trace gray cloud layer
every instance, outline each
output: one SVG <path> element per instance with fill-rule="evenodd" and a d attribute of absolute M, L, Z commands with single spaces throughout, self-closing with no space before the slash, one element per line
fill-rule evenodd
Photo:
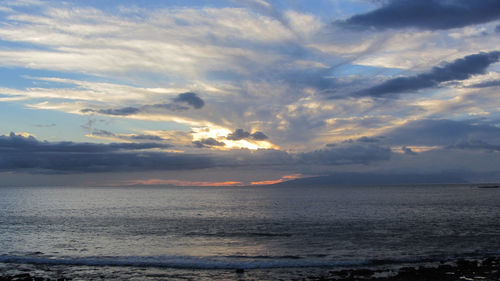
<path fill-rule="evenodd" d="M 202 139 L 198 141 L 193 141 L 194 146 L 200 148 L 204 148 L 214 146 L 225 146 L 225 144 L 224 142 L 220 142 L 216 140 L 213 138 L 205 138 L 207 139 Z"/>
<path fill-rule="evenodd" d="M 168 144 L 156 143 L 116 143 L 106 144 L 40 141 L 32 137 L 25 137 L 12 133 L 6 136 L 0 136 L 0 171 L 25 171 L 35 173 L 68 173 L 113 172 L 167 170 L 186 170 L 221 167 L 260 167 L 276 165 L 282 168 L 291 169 L 306 166 L 312 169 L 316 166 L 366 165 L 376 162 L 391 160 L 393 156 L 390 146 L 403 146 L 403 152 L 409 157 L 418 154 L 407 146 L 440 146 L 444 149 L 500 151 L 500 128 L 493 123 L 479 120 L 456 121 L 443 119 L 427 119 L 408 123 L 387 133 L 383 136 L 373 137 L 363 137 L 353 140 L 329 145 L 324 149 L 297 154 L 292 154 L 277 150 L 259 150 L 251 152 L 247 150 L 236 150 L 229 152 L 214 152 L 210 154 L 181 154 L 152 151 L 150 149 L 172 147 Z M 221 146 L 225 144 L 210 137 L 193 143 L 197 147 Z M 138 135 L 129 137 L 129 141 L 135 138 L 139 141 L 159 141 L 153 136 Z M 253 134 L 236 130 L 235 135 L 249 137 Z M 117 136 L 113 133 L 102 130 L 97 134 Z"/>
<path fill-rule="evenodd" d="M 360 29 L 369 28 L 383 29 L 392 28 L 403 28 L 412 27 L 422 29 L 439 30 L 463 27 L 468 25 L 484 23 L 495 20 L 500 19 L 500 1 L 494 0 L 450 0 L 446 1 L 438 0 L 392 0 L 380 8 L 367 13 L 353 16 L 345 21 L 341 22 L 341 25 Z"/>
<path fill-rule="evenodd" d="M 390 148 L 372 144 L 367 144 L 355 143 L 353 144 L 346 144 L 330 147 L 326 149 L 319 150 L 307 153 L 300 154 L 300 161 L 307 164 L 334 165 L 363 164 L 368 164 L 375 161 L 389 160 L 391 156 L 391 152 Z"/>
<path fill-rule="evenodd" d="M 143 151 L 146 149 L 171 147 L 171 145 L 154 143 L 115 143 L 107 144 L 60 142 L 42 142 L 32 137 L 25 137 L 12 133 L 7 136 L 0 136 L 0 170 L 43 172 L 53 172 L 66 173 L 128 171 L 161 170 L 172 170 L 195 169 L 212 167 L 215 165 L 210 158 L 200 155 L 191 155 Z"/>
<path fill-rule="evenodd" d="M 196 93 L 190 92 L 186 92 L 188 93 L 184 93 L 177 95 L 179 96 L 174 99 L 174 102 L 182 103 L 189 104 L 187 105 L 194 107 L 192 108 L 198 109 L 202 108 L 204 105 L 204 101 L 199 97 L 198 97 Z"/>
<path fill-rule="evenodd" d="M 488 66 L 498 61 L 500 57 L 500 51 L 493 51 L 493 52 L 473 54 L 443 65 L 434 67 L 429 71 L 415 76 L 405 77 L 400 77 L 388 80 L 379 85 L 357 92 L 356 95 L 363 96 L 384 97 L 403 93 L 416 91 L 422 89 L 435 87 L 443 82 L 468 79 L 475 74 L 480 74 L 484 73 Z"/>
<path fill-rule="evenodd" d="M 89 108 L 83 109 L 80 112 L 85 113 L 94 112 L 106 115 L 126 116 L 136 114 L 140 112 L 145 112 L 150 111 L 153 109 L 164 109 L 172 111 L 183 111 L 191 109 L 189 108 L 199 109 L 203 107 L 205 103 L 196 93 L 190 92 L 185 93 L 181 93 L 169 103 L 163 103 L 150 105 L 146 105 L 138 107 L 127 107 L 121 108 L 101 109 L 97 110 Z"/>
<path fill-rule="evenodd" d="M 488 81 L 475 84 L 468 86 L 471 88 L 484 88 L 500 86 L 500 80 L 495 80 L 491 81 Z"/>
<path fill-rule="evenodd" d="M 500 149 L 500 128 L 494 124 L 484 123 L 471 120 L 457 121 L 442 119 L 427 119 L 408 123 L 386 134 L 385 140 L 389 143 L 395 145 L 442 146 L 450 148 L 467 149 L 480 149 L 495 150 Z"/>
<path fill-rule="evenodd" d="M 116 134 L 112 132 L 105 130 L 99 129 L 95 129 L 93 130 L 92 131 L 92 135 L 96 136 L 109 137 L 117 138 L 125 140 L 134 141 L 145 142 L 143 141 L 152 142 L 156 142 L 165 141 L 165 139 L 155 135 L 148 135 L 144 134 L 134 135 L 124 135 Z"/>
<path fill-rule="evenodd" d="M 33 137 L 25 137 L 12 133 L 6 136 L 0 136 L 0 171 L 22 171 L 34 173 L 79 173 L 102 172 L 150 171 L 161 170 L 187 170 L 220 167 L 257 167 L 275 165 L 285 168 L 291 168 L 300 165 L 337 165 L 366 164 L 376 161 L 389 160 L 391 153 L 390 149 L 369 143 L 347 143 L 317 151 L 298 154 L 290 154 L 286 152 L 277 150 L 259 150 L 255 151 L 239 150 L 229 152 L 215 152 L 209 155 L 197 154 L 184 154 L 149 151 L 147 149 L 172 147 L 168 144 L 154 143 L 114 143 L 106 144 L 40 141 Z M 223 143 L 210 138 L 193 143 L 202 147 L 223 145 Z"/>
<path fill-rule="evenodd" d="M 263 133 L 259 131 L 252 133 L 252 134 L 242 129 L 238 129 L 233 132 L 226 137 L 227 140 L 233 140 L 235 141 L 245 139 L 261 140 L 265 140 L 269 138 Z"/>

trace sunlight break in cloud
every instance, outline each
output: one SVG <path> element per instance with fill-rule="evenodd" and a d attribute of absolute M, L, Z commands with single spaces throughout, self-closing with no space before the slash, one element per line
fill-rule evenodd
<path fill-rule="evenodd" d="M 226 178 L 216 176 L 229 167 L 240 176 L 231 181 L 246 183 L 281 182 L 273 175 L 300 174 L 326 175 L 340 171 L 378 171 L 395 168 L 402 172 L 467 167 L 452 159 L 475 159 L 474 171 L 489 171 L 497 165 L 491 153 L 496 153 L 499 143 L 495 134 L 500 122 L 500 107 L 498 54 L 500 17 L 498 2 L 493 0 L 401 1 L 245 1 L 207 2 L 157 3 L 130 1 L 117 3 L 37 1 L 2 1 L 0 28 L 0 106 L 2 148 L 9 161 L 0 161 L 2 171 L 29 175 L 34 179 L 36 173 L 73 174 L 97 173 L 114 177 L 119 173 L 140 172 L 142 179 L 161 179 L 157 172 L 171 173 L 166 178 L 177 181 L 175 171 L 204 171 L 217 183 L 224 183 Z M 34 139 L 9 132 L 28 132 Z M 102 149 L 102 155 L 85 149 Z M 186 181 L 203 182 L 185 175 Z M 14 149 L 21 143 L 27 150 Z"/>

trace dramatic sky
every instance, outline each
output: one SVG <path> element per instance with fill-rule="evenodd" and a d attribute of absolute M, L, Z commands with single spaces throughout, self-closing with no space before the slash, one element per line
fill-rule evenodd
<path fill-rule="evenodd" d="M 500 181 L 500 0 L 309 0 L 127 1 L 110 0 L 64 1 L 13 0 L 0 2 L 0 185 L 86 185 L 101 186 L 151 184 L 197 185 L 241 185 L 271 183 L 303 177 L 348 173 L 406 175 L 458 175 L 472 181 Z"/>

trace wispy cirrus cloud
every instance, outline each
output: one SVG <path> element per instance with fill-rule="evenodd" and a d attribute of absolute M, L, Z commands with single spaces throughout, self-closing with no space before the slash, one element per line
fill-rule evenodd
<path fill-rule="evenodd" d="M 380 169 L 379 162 L 390 168 L 438 167 L 437 154 L 459 159 L 482 159 L 488 148 L 494 149 L 497 144 L 494 128 L 500 118 L 500 98 L 496 89 L 498 77 L 498 2 L 487 0 L 349 2 L 313 1 L 280 2 L 260 1 L 221 1 L 216 4 L 158 3 L 154 10 L 143 4 L 92 3 L 45 1 L 23 1 L 23 6 L 5 2 L 0 21 L 0 71 L 6 74 L 0 89 L 2 132 L 24 131 L 36 134 L 42 139 L 68 141 L 74 145 L 66 169 L 50 163 L 62 159 L 63 154 L 44 151 L 41 147 L 61 147 L 61 142 L 33 142 L 30 156 L 18 152 L 24 162 L 3 170 L 40 170 L 64 173 L 143 171 L 174 171 L 174 158 L 184 170 L 255 169 L 270 171 L 281 170 L 280 175 L 311 172 L 318 173 L 352 169 Z M 87 137 L 91 141 L 118 142 L 128 145 L 151 145 L 151 148 L 103 151 L 103 159 L 76 147 Z M 227 180 L 233 182 L 280 181 L 280 177 L 267 177 L 260 180 Z M 80 127 L 84 123 L 95 118 L 104 120 L 97 126 Z M 57 124 L 57 127 L 38 127 L 33 121 L 40 124 Z M 438 133 L 433 126 L 447 133 L 448 137 Z M 331 17 L 333 10 L 342 23 Z M 216 179 L 207 182 L 225 183 Z M 488 132 L 479 132 L 479 126 Z M 445 163 L 455 167 L 451 160 Z"/>

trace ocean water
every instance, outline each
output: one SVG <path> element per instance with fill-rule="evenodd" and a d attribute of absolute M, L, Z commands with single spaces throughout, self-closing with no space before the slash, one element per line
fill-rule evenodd
<path fill-rule="evenodd" d="M 139 187 L 129 188 L 52 187 L 0 188 L 0 272 L 31 270 L 43 272 L 47 277 L 61 275 L 78 279 L 136 279 L 201 280 L 242 278 L 233 269 L 244 268 L 246 274 L 259 279 L 296 276 L 325 269 L 431 261 L 463 257 L 485 257 L 500 254 L 500 189 L 484 189 L 471 185 L 429 185 L 425 186 L 285 187 L 171 187 L 161 188 Z"/>

